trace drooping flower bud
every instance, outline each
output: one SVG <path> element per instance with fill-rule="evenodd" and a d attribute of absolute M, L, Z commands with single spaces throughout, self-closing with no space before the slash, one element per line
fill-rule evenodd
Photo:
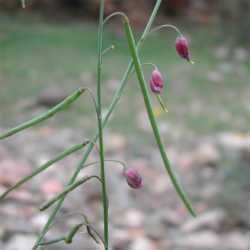
<path fill-rule="evenodd" d="M 138 172 L 138 171 L 133 168 L 129 168 L 124 171 L 124 175 L 128 184 L 131 188 L 138 189 L 142 187 L 143 185 L 142 177 L 141 176 Z"/>
<path fill-rule="evenodd" d="M 151 76 L 150 80 L 149 84 L 150 82 L 150 87 L 152 91 L 152 92 L 156 93 L 160 93 L 162 91 L 164 84 L 164 80 L 162 75 L 158 69 L 156 68 L 155 68 L 152 73 Z"/>
<path fill-rule="evenodd" d="M 176 49 L 176 50 L 181 57 L 185 59 L 191 63 L 193 63 L 193 60 L 192 62 L 189 50 L 189 44 L 187 39 L 183 36 L 178 36 L 176 39 L 176 45 L 175 43 Z"/>

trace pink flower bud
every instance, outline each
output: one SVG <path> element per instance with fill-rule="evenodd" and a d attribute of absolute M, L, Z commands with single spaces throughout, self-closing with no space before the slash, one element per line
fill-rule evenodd
<path fill-rule="evenodd" d="M 124 171 L 124 175 L 126 179 L 128 184 L 131 188 L 138 189 L 142 187 L 143 185 L 142 177 L 140 175 L 137 170 L 136 170 L 132 168 L 129 168 Z"/>
<path fill-rule="evenodd" d="M 156 68 L 152 71 L 151 78 L 149 84 L 150 82 L 150 87 L 152 91 L 152 92 L 156 93 L 160 93 L 163 88 L 164 84 L 163 76 L 162 75 L 158 69 Z"/>
<path fill-rule="evenodd" d="M 190 62 L 192 62 L 191 59 L 189 51 L 189 47 L 188 40 L 183 36 L 178 36 L 176 39 L 176 50 L 181 57 L 189 61 Z"/>

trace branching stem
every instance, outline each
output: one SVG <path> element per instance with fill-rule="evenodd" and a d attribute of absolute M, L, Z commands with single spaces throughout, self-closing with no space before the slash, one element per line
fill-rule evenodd
<path fill-rule="evenodd" d="M 119 101 L 121 97 L 127 82 L 130 74 L 133 68 L 133 61 L 131 60 L 121 80 L 120 86 L 119 87 L 116 91 L 109 107 L 108 106 L 108 111 L 104 117 L 102 123 L 102 125 L 104 128 L 107 124 L 110 117 Z M 63 203 L 66 196 L 65 194 L 58 202 L 56 206 L 52 211 L 47 222 L 46 223 L 43 229 L 39 235 L 34 247 L 33 246 L 32 250 L 36 250 L 37 249 L 37 245 L 42 241 L 45 235 L 48 231 Z M 148 22 L 144 31 L 140 39 L 137 44 L 137 49 L 140 47 L 147 36 L 151 28 L 159 9 L 162 2 L 162 0 L 157 0 Z M 84 166 L 84 164 L 87 160 L 94 146 L 93 142 L 89 144 L 83 157 L 79 163 L 75 171 L 71 177 L 68 183 L 68 185 L 70 185 L 76 181 L 77 177 L 81 170 Z M 91 141 L 96 142 L 99 136 L 98 131 L 97 132 L 94 136 Z"/>

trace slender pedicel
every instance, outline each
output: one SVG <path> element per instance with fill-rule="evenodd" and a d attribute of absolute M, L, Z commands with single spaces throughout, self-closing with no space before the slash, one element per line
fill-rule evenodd
<path fill-rule="evenodd" d="M 187 39 L 176 26 L 169 24 L 165 24 L 156 27 L 151 30 L 150 33 L 153 33 L 160 30 L 164 28 L 170 28 L 177 32 L 178 35 L 176 39 L 176 44 L 175 44 L 177 52 L 181 57 L 185 59 L 192 64 L 194 64 L 194 61 L 191 60 L 191 58 L 189 50 L 189 44 Z"/>
<path fill-rule="evenodd" d="M 112 50 L 116 49 L 115 48 L 115 47 L 116 46 L 112 45 L 103 50 L 102 55 L 103 56 Z"/>
<path fill-rule="evenodd" d="M 164 112 L 168 113 L 168 110 L 165 104 L 162 99 L 160 94 L 156 94 L 156 97 L 161 107 Z"/>
<path fill-rule="evenodd" d="M 182 34 L 180 30 L 175 26 L 170 24 L 163 24 L 165 25 L 161 25 L 156 27 L 152 29 L 151 28 L 150 34 L 158 31 L 165 28 L 169 28 L 177 32 L 177 33 L 180 37 Z"/>
<path fill-rule="evenodd" d="M 122 12 L 115 12 L 111 14 L 105 18 L 103 24 L 105 24 L 112 18 L 116 16 L 120 16 L 126 19 L 128 18 L 126 14 Z"/>

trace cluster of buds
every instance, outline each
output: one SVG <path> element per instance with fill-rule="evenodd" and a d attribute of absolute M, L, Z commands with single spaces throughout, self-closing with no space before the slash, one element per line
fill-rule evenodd
<path fill-rule="evenodd" d="M 168 111 L 167 110 L 161 99 L 160 95 L 163 90 L 164 86 L 164 78 L 162 74 L 156 66 L 155 65 L 149 81 L 149 85 L 152 92 L 156 95 L 159 102 L 164 111 Z M 129 186 L 134 189 L 138 189 L 142 187 L 143 185 L 143 181 L 141 176 L 137 170 L 133 168 L 126 168 L 128 169 L 124 169 L 123 174 Z M 189 45 L 187 39 L 182 35 L 181 35 L 176 38 L 176 42 L 175 44 L 176 50 L 180 57 L 186 59 L 188 62 L 193 63 L 191 59 L 190 53 L 189 50 Z"/>
<path fill-rule="evenodd" d="M 152 71 L 151 76 L 149 81 L 149 85 L 152 92 L 156 94 L 158 100 L 163 110 L 167 112 L 167 109 L 162 100 L 160 96 L 161 93 L 164 87 L 164 80 L 163 76 L 159 70 L 156 66 L 154 66 L 154 70 Z M 193 62 L 190 55 L 189 48 L 188 40 L 182 35 L 181 35 L 176 38 L 176 41 L 175 45 L 177 53 L 181 56 L 179 57 L 181 57 L 185 59 L 189 62 L 193 64 Z"/>

